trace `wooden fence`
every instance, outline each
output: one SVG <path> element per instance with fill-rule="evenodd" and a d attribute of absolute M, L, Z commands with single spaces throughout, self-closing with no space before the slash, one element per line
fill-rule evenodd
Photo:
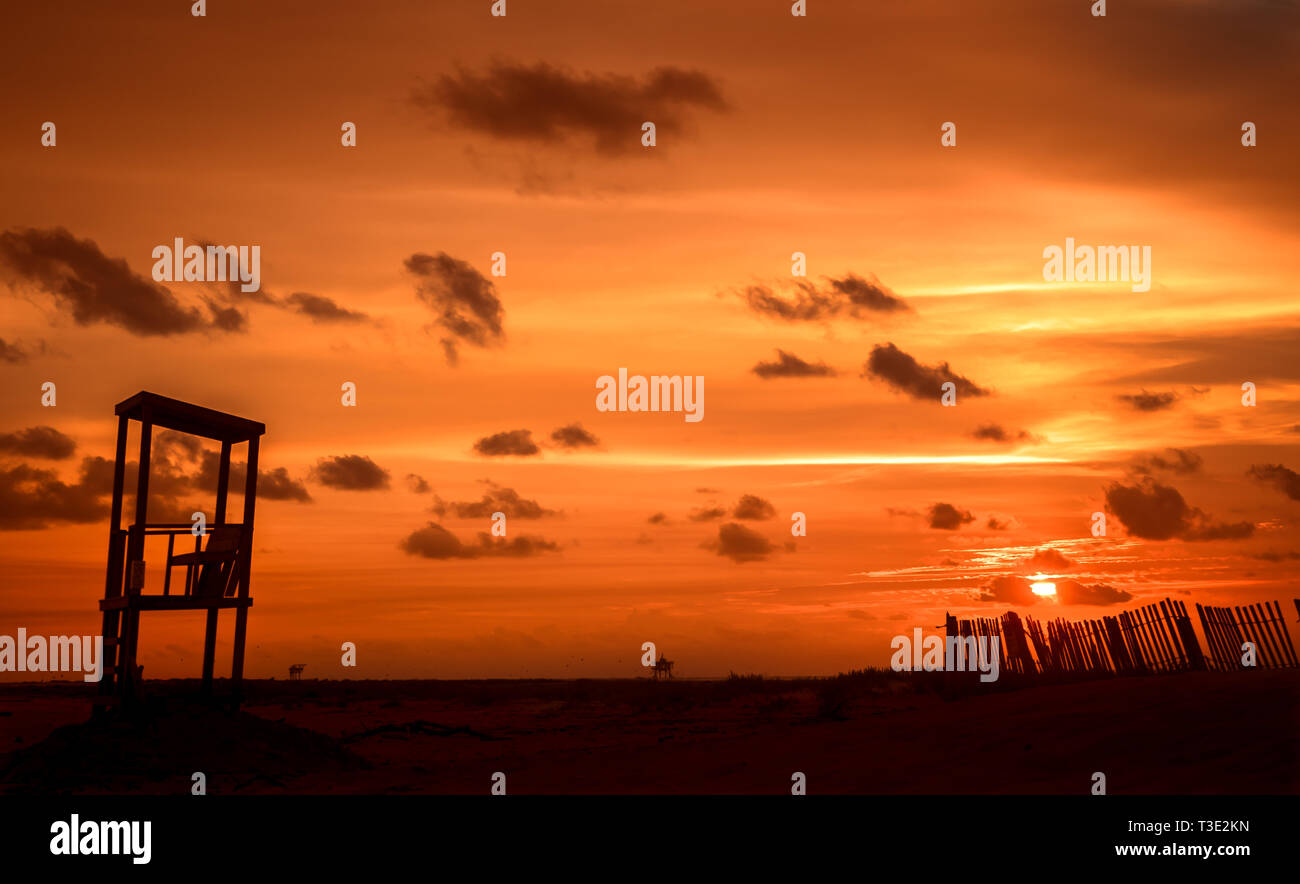
<path fill-rule="evenodd" d="M 1184 603 L 1169 598 L 1112 616 L 1083 621 L 1057 620 L 1040 622 L 1009 611 L 1001 617 L 959 620 L 948 614 L 945 625 L 947 637 L 962 639 L 975 638 L 976 653 L 965 668 L 985 663 L 987 640 L 997 638 L 1001 647 L 1000 667 L 1020 675 L 1102 674 L 1138 674 L 1209 669 L 1229 671 L 1242 669 L 1243 642 L 1255 643 L 1257 665 L 1263 668 L 1296 667 L 1300 665 L 1278 602 L 1232 608 L 1196 607 L 1210 651 L 1208 658 L 1203 652 Z M 1300 615 L 1300 598 L 1295 603 Z"/>
<path fill-rule="evenodd" d="M 1261 668 L 1285 668 L 1300 665 L 1282 614 L 1281 606 L 1275 601 L 1232 608 L 1196 605 L 1208 646 L 1213 667 L 1222 671 L 1232 671 L 1246 668 L 1242 662 L 1244 644 L 1249 641 L 1255 645 L 1256 665 Z M 1300 598 L 1295 603 L 1300 614 Z"/>

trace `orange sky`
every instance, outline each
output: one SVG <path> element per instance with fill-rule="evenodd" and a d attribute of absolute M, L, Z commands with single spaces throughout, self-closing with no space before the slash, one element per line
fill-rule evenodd
<path fill-rule="evenodd" d="M 259 499 L 247 674 L 279 677 L 296 661 L 315 677 L 635 676 L 642 642 L 655 641 L 683 675 L 818 674 L 887 663 L 889 637 L 955 614 L 1094 617 L 1171 595 L 1221 605 L 1300 596 L 1300 314 L 1294 293 L 1297 246 L 1297 13 L 1284 3 L 1116 3 L 1102 20 L 1085 3 L 812 3 L 808 18 L 722 3 L 511 2 L 504 20 L 488 15 L 490 4 L 219 2 L 195 19 L 184 4 L 49 4 L 4 22 L 11 48 L 0 57 L 0 397 L 0 634 L 96 632 L 108 526 L 101 496 L 79 483 L 83 457 L 112 457 L 113 404 L 143 389 L 266 422 L 262 469 L 282 468 L 311 501 Z M 550 514 L 508 519 L 509 538 L 544 537 L 530 555 L 430 558 L 405 551 L 401 542 L 434 521 L 468 545 L 490 522 L 434 505 L 480 501 L 491 481 Z M 151 250 L 174 240 L 261 245 L 261 298 L 200 283 L 153 282 Z M 419 254 L 453 258 L 501 307 L 501 334 L 450 334 L 405 262 Z M 596 378 L 629 371 L 705 377 L 705 418 L 596 411 Z M 1069 237 L 1082 244 L 1151 246 L 1154 285 L 1044 282 L 1042 250 Z M 198 674 L 201 615 L 145 616 L 140 656 L 147 676 Z M 892 344 L 923 367 L 968 379 L 987 395 L 960 395 L 956 408 L 867 369 L 874 347 Z M 1095 604 L 1015 604 L 998 591 L 1039 570 L 1081 583 Z M 321 482 L 320 460 L 365 456 L 389 475 L 388 488 L 352 491 Z M 793 306 L 802 282 L 823 299 L 808 319 L 782 320 L 745 299 L 754 286 Z M 533 456 L 483 456 L 475 441 L 525 428 L 541 446 Z M 783 350 L 834 375 L 763 378 L 752 370 Z M 906 309 L 853 308 L 833 286 L 854 276 Z M 767 541 L 760 558 L 738 562 L 717 547 L 730 524 Z M 185 319 L 150 334 L 134 309 L 153 298 Z M 51 426 L 77 447 L 49 458 L 23 430 Z M 600 440 L 596 447 L 557 448 L 550 432 L 577 423 Z M 312 317 L 294 293 L 310 293 L 365 318 Z M 738 518 L 742 494 L 769 501 L 771 518 Z M 208 303 L 240 317 L 236 331 L 210 323 Z M 358 668 L 339 667 L 341 642 L 358 644 Z M 358 408 L 340 406 L 342 382 L 358 384 Z M 1094 511 L 1110 512 L 1106 538 L 1089 533 Z M 807 279 L 791 278 L 792 252 L 807 254 Z M 660 127 L 655 148 L 639 143 L 644 119 Z M 228 667 L 230 622 L 223 625 L 217 668 Z M 939 146 L 943 122 L 957 123 L 957 147 Z M 57 407 L 40 406 L 42 382 L 57 383 Z M 357 123 L 357 147 L 340 145 L 342 122 Z M 1258 147 L 1241 146 L 1242 122 L 1257 124 Z M 793 512 L 807 514 L 807 537 L 790 536 Z M 57 123 L 57 146 L 41 146 L 42 122 Z M 489 275 L 495 251 L 507 253 L 507 276 Z M 1258 405 L 1242 407 L 1242 382 L 1257 384 Z M 50 503 L 60 481 L 80 506 Z M 195 489 L 171 503 L 211 506 Z M 1007 439 L 975 438 L 993 424 Z"/>

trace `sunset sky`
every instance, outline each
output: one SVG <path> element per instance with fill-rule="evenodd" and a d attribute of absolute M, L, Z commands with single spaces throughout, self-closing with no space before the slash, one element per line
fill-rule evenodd
<path fill-rule="evenodd" d="M 307 678 L 638 676 L 642 642 L 653 640 L 683 676 L 828 674 L 888 662 L 890 637 L 957 616 L 1099 617 L 1165 597 L 1227 605 L 1300 596 L 1300 306 L 1297 301 L 1300 14 L 1291 2 L 1114 2 L 1100 19 L 1087 1 L 810 3 L 807 17 L 790 16 L 790 4 L 509 2 L 506 18 L 491 17 L 490 2 L 210 2 L 201 19 L 184 3 L 50 3 L 2 13 L 0 67 L 0 633 L 97 633 L 109 523 L 102 459 L 113 459 L 114 404 L 143 389 L 264 422 L 246 674 L 284 678 L 289 663 L 308 663 Z M 184 242 L 261 246 L 261 292 L 151 278 L 154 247 Z M 623 367 L 633 374 L 703 376 L 704 415 L 598 412 L 595 382 Z M 1077 243 L 1151 247 L 1153 284 L 1045 282 L 1043 250 Z M 146 677 L 198 675 L 202 614 L 146 614 L 139 653 Z M 165 441 L 154 475 L 164 513 L 212 509 L 200 452 Z M 508 512 L 505 542 L 479 541 L 495 510 Z M 1034 598 L 1025 577 L 1056 579 L 1058 599 Z M 220 634 L 217 672 L 228 671 L 232 616 Z M 149 588 L 161 587 L 161 547 L 150 552 Z M 339 666 L 343 641 L 357 643 L 357 669 Z M 957 406 L 941 406 L 937 385 L 957 383 Z M 641 122 L 656 122 L 657 145 L 642 146 Z M 792 277 L 792 252 L 806 254 L 807 277 Z M 342 383 L 356 383 L 357 407 L 341 405 Z M 807 537 L 791 536 L 792 513 L 806 514 Z M 57 406 L 41 407 L 44 382 L 57 384 Z M 1091 536 L 1096 511 L 1107 512 L 1107 537 Z M 340 144 L 343 122 L 356 123 L 356 147 Z M 1257 406 L 1242 406 L 1242 383 L 1256 384 Z M 1241 145 L 1245 121 L 1256 124 L 1258 146 Z M 43 122 L 56 123 L 56 146 L 41 145 Z M 506 253 L 506 276 L 491 275 L 493 252 Z M 956 123 L 956 147 L 939 144 L 947 121 Z"/>

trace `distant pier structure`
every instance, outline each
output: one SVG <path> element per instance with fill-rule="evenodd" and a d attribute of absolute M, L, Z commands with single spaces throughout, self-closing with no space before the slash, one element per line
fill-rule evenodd
<path fill-rule="evenodd" d="M 235 616 L 232 671 L 233 702 L 238 705 L 243 673 L 248 612 L 253 602 L 250 593 L 252 545 L 257 484 L 259 438 L 266 432 L 264 424 L 149 392 L 141 392 L 117 404 L 115 411 L 118 421 L 104 598 L 99 602 L 106 663 L 97 706 L 130 705 L 138 695 L 141 670 L 136 664 L 142 611 L 206 611 L 202 681 L 203 693 L 211 694 L 219 611 L 230 608 Z M 149 522 L 150 457 L 155 429 L 159 428 L 220 442 L 215 504 L 203 533 L 195 533 L 196 523 Z M 247 445 L 242 522 L 226 521 L 232 450 L 235 445 Z M 129 430 L 133 421 L 139 425 L 139 444 L 134 494 L 134 522 L 122 528 Z M 161 593 L 146 593 L 146 541 L 167 538 Z M 172 573 L 178 567 L 184 569 L 183 585 L 173 593 Z M 193 551 L 177 552 L 177 541 L 193 536 Z"/>
<path fill-rule="evenodd" d="M 291 681 L 297 680 L 301 680 L 303 670 L 305 669 L 306 664 L 292 664 L 289 668 L 289 677 Z"/>

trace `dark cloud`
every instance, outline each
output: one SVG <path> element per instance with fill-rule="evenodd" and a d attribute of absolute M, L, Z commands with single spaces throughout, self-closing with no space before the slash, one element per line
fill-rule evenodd
<path fill-rule="evenodd" d="M 17 341 L 7 342 L 0 337 L 0 362 L 10 364 L 24 364 L 28 362 L 33 354 L 28 347 L 23 346 Z M 46 345 L 43 340 L 38 342 L 37 352 L 43 355 L 46 351 Z"/>
<path fill-rule="evenodd" d="M 668 520 L 666 513 L 662 512 L 657 512 L 646 519 L 648 523 L 657 525 L 666 524 Z"/>
<path fill-rule="evenodd" d="M 1124 402 L 1137 411 L 1144 412 L 1154 412 L 1171 408 L 1180 398 L 1176 392 L 1150 393 L 1144 389 L 1138 394 L 1121 394 L 1116 397 L 1119 401 Z"/>
<path fill-rule="evenodd" d="M 1133 468 L 1134 473 L 1145 475 L 1157 471 L 1164 471 L 1182 475 L 1195 473 L 1199 471 L 1203 463 L 1202 457 L 1194 452 L 1171 447 L 1165 449 L 1164 454 L 1153 454 L 1140 457 Z"/>
<path fill-rule="evenodd" d="M 300 502 L 312 502 L 311 497 L 305 485 L 300 481 L 292 478 L 284 466 L 268 470 L 259 470 L 256 492 L 259 500 L 288 500 Z M 190 480 L 193 489 L 215 494 L 218 487 L 220 457 L 217 452 L 209 450 L 199 455 L 199 470 Z M 242 495 L 246 484 L 247 464 L 241 461 L 231 461 L 228 487 L 231 493 Z M 198 442 L 191 437 L 176 434 L 174 439 L 186 442 Z"/>
<path fill-rule="evenodd" d="M 305 292 L 298 292 L 289 295 L 285 300 L 285 304 L 297 312 L 308 317 L 315 323 L 340 323 L 353 324 L 367 321 L 369 317 L 362 312 L 345 309 L 330 298 Z"/>
<path fill-rule="evenodd" d="M 455 125 L 500 139 L 554 143 L 575 135 L 591 138 L 600 153 L 614 154 L 641 149 L 642 123 L 648 120 L 655 123 L 658 135 L 683 132 L 690 110 L 724 111 L 728 107 L 715 80 L 702 72 L 670 67 L 657 68 L 641 79 L 613 74 L 576 74 L 541 62 L 532 66 L 495 62 L 483 75 L 462 70 L 417 89 L 411 97 L 416 106 L 435 114 L 444 115 Z"/>
<path fill-rule="evenodd" d="M 744 494 L 733 509 L 731 514 L 733 518 L 745 520 L 765 520 L 774 517 L 776 508 L 768 501 L 751 494 Z"/>
<path fill-rule="evenodd" d="M 1226 523 L 1216 522 L 1200 510 L 1189 506 L 1176 489 L 1147 478 L 1140 483 L 1132 486 L 1113 482 L 1106 490 L 1107 509 L 1117 516 L 1129 534 L 1146 539 L 1158 540 L 1179 539 L 1193 541 L 1224 539 L 1238 539 L 1251 536 L 1255 527 L 1252 522 Z"/>
<path fill-rule="evenodd" d="M 1228 384 L 1239 396 L 1241 381 L 1248 379 L 1258 382 L 1266 380 L 1300 381 L 1300 361 L 1294 357 L 1300 350 L 1300 327 L 1272 323 L 1218 334 L 1187 334 L 1155 336 L 1148 334 L 1109 336 L 1097 342 L 1103 347 L 1114 350 L 1117 358 L 1124 353 L 1141 352 L 1149 355 L 1163 367 L 1142 370 L 1116 379 L 1120 383 L 1159 384 Z M 1077 336 L 1060 342 L 1077 340 Z"/>
<path fill-rule="evenodd" d="M 218 299 L 228 305 L 255 303 L 280 307 L 288 306 L 283 302 L 279 301 L 259 282 L 259 288 L 254 291 L 244 291 L 242 281 L 236 273 L 234 277 L 224 280 L 209 280 L 201 283 L 217 295 Z M 212 249 L 224 249 L 228 247 L 212 240 L 198 239 L 194 244 L 199 246 L 208 255 Z M 209 299 L 210 310 L 215 308 L 215 302 Z"/>
<path fill-rule="evenodd" d="M 1032 571 L 1045 571 L 1050 572 L 1070 569 L 1075 565 L 1074 561 L 1052 547 L 1045 547 L 1035 551 L 1033 555 L 1023 562 L 1023 568 Z"/>
<path fill-rule="evenodd" d="M 152 518 L 158 507 L 166 508 L 179 504 L 178 499 L 199 490 L 216 493 L 215 468 L 209 483 L 194 474 L 201 455 L 201 444 L 198 439 L 165 429 L 154 436 L 151 448 L 151 462 L 149 488 L 149 513 Z M 111 494 L 114 465 L 112 461 L 98 456 L 83 458 L 82 469 L 85 483 L 94 487 L 103 495 Z M 138 463 L 129 460 L 124 466 L 124 488 L 134 490 L 137 484 Z"/>
<path fill-rule="evenodd" d="M 268 500 L 291 500 L 301 502 L 311 502 L 311 497 L 303 483 L 290 477 L 286 468 L 280 467 L 267 471 L 259 470 L 256 491 L 257 498 Z M 246 475 L 246 464 L 240 464 L 240 476 L 233 479 L 237 488 L 242 488 L 242 477 Z M 232 464 L 232 477 L 235 472 Z"/>
<path fill-rule="evenodd" d="M 238 322 L 209 303 L 211 317 L 206 319 L 198 308 L 184 306 L 167 288 L 130 270 L 125 260 L 106 257 L 93 240 L 78 240 L 64 228 L 45 229 L 13 229 L 0 234 L 0 264 L 7 272 L 7 281 L 11 287 L 28 286 L 52 295 L 60 308 L 69 312 L 76 323 L 84 326 L 100 323 L 114 324 L 138 336 L 169 335 L 215 329 L 224 331 L 237 330 Z"/>
<path fill-rule="evenodd" d="M 700 522 L 710 521 L 725 517 L 728 513 L 724 508 L 712 506 L 698 508 L 692 511 L 688 516 L 691 521 Z"/>
<path fill-rule="evenodd" d="M 932 505 L 928 510 L 928 523 L 930 528 L 941 530 L 957 530 L 963 525 L 974 521 L 974 517 L 969 511 L 961 510 L 951 504 L 939 502 Z"/>
<path fill-rule="evenodd" d="M 469 502 L 445 501 L 440 498 L 435 498 L 435 504 L 430 510 L 441 518 L 449 514 L 461 519 L 480 518 L 491 518 L 494 513 L 501 512 L 508 518 L 533 519 L 556 515 L 556 511 L 544 508 L 537 501 L 522 498 L 515 490 L 488 481 L 488 489 L 480 500 Z"/>
<path fill-rule="evenodd" d="M 408 554 L 433 559 L 471 559 L 487 557 L 527 557 L 558 550 L 557 544 L 535 536 L 516 536 L 508 540 L 504 538 L 495 538 L 486 532 L 478 533 L 476 542 L 471 544 L 462 543 L 457 537 L 437 523 L 430 522 L 423 528 L 415 530 L 398 545 Z"/>
<path fill-rule="evenodd" d="M 426 493 L 430 491 L 431 487 L 424 477 L 412 473 L 407 475 L 406 480 L 411 491 L 415 493 Z"/>
<path fill-rule="evenodd" d="M 101 474 L 97 471 L 95 459 L 85 458 L 82 465 L 80 480 L 74 484 L 68 484 L 59 479 L 55 471 L 33 468 L 25 464 L 0 468 L 0 530 L 26 530 L 47 528 L 51 523 L 91 523 L 106 518 L 110 509 L 102 499 L 105 493 Z"/>
<path fill-rule="evenodd" d="M 1276 562 L 1300 560 L 1300 551 L 1292 551 L 1280 552 L 1266 551 L 1266 552 L 1251 554 L 1250 558 L 1271 562 Z"/>
<path fill-rule="evenodd" d="M 986 529 L 993 531 L 1002 531 L 1006 530 L 1010 527 L 1010 523 L 1007 521 L 1001 521 L 991 515 L 986 522 Z"/>
<path fill-rule="evenodd" d="M 530 430 L 525 429 L 501 432 L 481 438 L 474 443 L 473 448 L 479 454 L 485 456 L 529 456 L 538 454 L 541 450 L 532 439 Z"/>
<path fill-rule="evenodd" d="M 874 347 L 864 367 L 863 376 L 871 376 L 884 381 L 897 390 L 918 399 L 941 398 L 943 382 L 952 382 L 957 392 L 963 396 L 988 396 L 991 391 L 978 386 L 968 379 L 953 372 L 946 361 L 934 367 L 921 365 L 910 355 L 900 350 L 892 342 Z"/>
<path fill-rule="evenodd" d="M 1025 430 L 1012 431 L 996 423 L 988 423 L 978 426 L 970 435 L 976 439 L 1006 443 L 1018 441 L 1022 442 L 1037 441 L 1037 437 Z"/>
<path fill-rule="evenodd" d="M 56 429 L 48 426 L 37 426 L 10 433 L 0 434 L 0 452 L 17 454 L 23 456 L 57 460 L 70 458 L 76 449 L 75 441 Z"/>
<path fill-rule="evenodd" d="M 247 315 L 235 307 L 231 306 L 222 307 L 211 299 L 203 298 L 204 302 L 209 311 L 211 324 L 213 328 L 226 332 L 241 332 L 247 329 Z"/>
<path fill-rule="evenodd" d="M 369 490 L 380 490 L 389 488 L 390 474 L 367 456 L 357 455 L 344 455 L 319 459 L 316 466 L 311 469 L 311 477 L 321 484 L 342 490 L 364 491 Z"/>
<path fill-rule="evenodd" d="M 737 523 L 727 523 L 719 526 L 718 540 L 704 544 L 706 548 L 714 550 L 718 555 L 728 557 L 738 563 L 763 559 L 774 551 L 775 547 L 766 538 L 754 531 Z"/>
<path fill-rule="evenodd" d="M 1246 475 L 1271 485 L 1292 500 L 1300 500 L 1300 474 L 1280 464 L 1251 465 Z"/>
<path fill-rule="evenodd" d="M 576 423 L 558 428 L 551 433 L 550 437 L 553 443 L 562 448 L 573 449 L 584 447 L 594 447 L 599 445 L 599 440 L 593 434 L 582 427 L 580 423 Z"/>
<path fill-rule="evenodd" d="M 482 348 L 499 343 L 504 339 L 504 309 L 494 284 L 466 262 L 440 252 L 435 256 L 417 252 L 404 261 L 405 268 L 418 278 L 417 297 L 435 313 L 435 325 L 447 334 L 441 341 L 449 362 L 455 364 L 458 359 L 457 344 L 462 343 Z"/>
<path fill-rule="evenodd" d="M 739 293 L 753 312 L 767 317 L 790 322 L 825 322 L 842 316 L 861 319 L 873 314 L 902 312 L 911 310 L 906 302 L 892 294 L 873 277 L 870 282 L 851 273 L 843 279 L 827 279 L 829 287 L 820 288 L 805 279 L 791 282 L 793 298 L 784 297 L 768 286 L 760 285 L 749 286 Z"/>
<path fill-rule="evenodd" d="M 777 349 L 778 359 L 773 362 L 760 361 L 750 370 L 763 379 L 785 377 L 826 377 L 835 376 L 836 371 L 823 362 L 813 363 L 808 362 L 791 353 Z"/>
<path fill-rule="evenodd" d="M 1107 605 L 1122 604 L 1132 600 L 1134 596 L 1129 592 L 1104 584 L 1096 584 L 1086 585 L 1072 579 L 1056 580 L 1057 597 L 1060 602 L 1067 605 Z"/>
<path fill-rule="evenodd" d="M 1061 604 L 1106 606 L 1125 603 L 1133 599 L 1132 593 L 1104 584 L 1086 585 L 1072 579 L 1059 579 L 1054 582 L 1056 589 L 1055 599 Z M 994 577 L 976 595 L 976 601 L 1025 606 L 1037 604 L 1051 597 L 1041 597 L 1033 593 L 1030 587 L 1032 581 L 1024 577 L 1009 575 Z"/>
<path fill-rule="evenodd" d="M 905 311 L 910 309 L 906 303 L 880 284 L 878 279 L 874 277 L 869 281 L 850 273 L 844 279 L 830 279 L 832 290 L 848 298 L 849 303 L 854 310 L 859 308 L 876 312 L 890 312 Z"/>

